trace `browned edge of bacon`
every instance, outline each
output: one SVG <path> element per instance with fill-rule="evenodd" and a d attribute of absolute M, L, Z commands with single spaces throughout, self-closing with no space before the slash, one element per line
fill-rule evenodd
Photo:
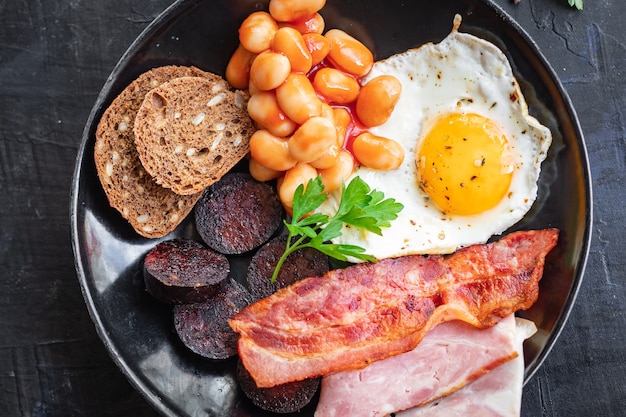
<path fill-rule="evenodd" d="M 240 334 L 238 349 L 241 360 L 260 388 L 343 370 L 362 368 L 375 361 L 411 350 L 416 347 L 427 332 L 439 323 L 452 320 L 462 320 L 479 328 L 490 327 L 503 317 L 528 308 L 536 301 L 546 256 L 557 245 L 558 229 L 540 230 L 514 232 L 493 243 L 466 247 L 450 255 L 412 256 L 386 259 L 372 264 L 358 264 L 347 268 L 330 271 L 323 276 L 304 279 L 248 306 L 230 320 L 231 327 Z"/>

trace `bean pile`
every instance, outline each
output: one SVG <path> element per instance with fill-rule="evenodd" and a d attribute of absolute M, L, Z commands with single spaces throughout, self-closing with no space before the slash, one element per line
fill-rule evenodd
<path fill-rule="evenodd" d="M 248 105 L 248 112 L 259 128 L 252 137 L 250 142 L 251 154 L 249 169 L 252 176 L 259 181 L 277 180 L 279 196 L 282 204 L 289 211 L 292 206 L 294 192 L 297 187 L 320 174 L 328 194 L 338 188 L 352 173 L 357 164 L 380 170 L 392 170 L 398 168 L 405 156 L 401 146 L 391 139 L 372 134 L 367 129 L 384 123 L 388 119 L 400 96 L 401 84 L 395 77 L 385 75 L 373 78 L 362 86 L 361 79 L 370 72 L 374 62 L 373 53 L 361 42 L 342 30 L 333 28 L 325 32 L 325 20 L 319 13 L 325 4 L 325 0 L 270 0 L 269 12 L 257 11 L 249 15 L 239 27 L 239 45 L 227 65 L 226 78 L 234 87 L 248 90 L 251 95 Z"/>

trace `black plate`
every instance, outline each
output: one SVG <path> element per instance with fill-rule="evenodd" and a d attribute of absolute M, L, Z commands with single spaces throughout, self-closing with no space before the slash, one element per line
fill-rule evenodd
<path fill-rule="evenodd" d="M 115 68 L 97 100 L 85 128 L 76 166 L 71 199 L 72 232 L 77 271 L 87 305 L 99 334 L 113 358 L 130 380 L 156 408 L 166 415 L 256 416 L 265 415 L 244 398 L 233 376 L 235 360 L 213 361 L 202 359 L 184 348 L 172 331 L 171 308 L 152 299 L 143 290 L 141 264 L 143 256 L 157 242 L 139 237 L 114 209 L 110 208 L 97 178 L 93 157 L 94 135 L 97 123 L 105 108 L 124 87 L 141 73 L 152 67 L 172 63 L 194 65 L 221 75 L 237 43 L 237 27 L 248 14 L 258 8 L 265 8 L 268 3 L 252 0 L 191 0 L 176 2 L 157 18 L 134 42 Z M 515 229 L 557 227 L 561 230 L 559 246 L 549 255 L 537 303 L 523 315 L 537 323 L 539 331 L 525 346 L 526 380 L 538 369 L 561 331 L 574 301 L 584 270 L 591 233 L 591 186 L 587 157 L 581 130 L 571 103 L 554 72 L 525 32 L 497 6 L 485 0 L 427 0 L 397 1 L 329 0 L 322 13 L 327 28 L 340 27 L 366 43 L 379 59 L 429 41 L 439 41 L 449 33 L 455 12 L 463 16 L 461 31 L 473 33 L 494 42 L 508 55 L 529 104 L 531 114 L 553 130 L 553 143 L 541 174 L 538 200 L 531 211 Z M 193 227 L 189 220 L 171 235 L 193 236 Z M 297 415 L 312 416 L 314 403 Z"/>

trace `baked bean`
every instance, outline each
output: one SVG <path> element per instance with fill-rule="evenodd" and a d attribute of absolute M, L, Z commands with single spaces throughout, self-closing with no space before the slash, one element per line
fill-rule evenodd
<path fill-rule="evenodd" d="M 270 48 L 272 40 L 278 28 L 277 23 L 268 12 L 258 11 L 250 14 L 242 23 L 239 29 L 239 39 L 241 44 L 249 51 L 255 53 L 259 53 Z"/>
<path fill-rule="evenodd" d="M 231 57 L 227 65 L 225 75 L 226 80 L 235 88 L 240 89 L 247 89 L 249 82 L 249 76 L 251 63 L 257 55 L 252 53 L 246 49 L 240 44 Z"/>
<path fill-rule="evenodd" d="M 286 171 L 295 165 L 297 161 L 290 155 L 289 150 L 288 140 L 271 134 L 269 131 L 262 129 L 255 132 L 250 139 L 250 152 L 252 157 L 260 164 L 270 169 L 277 171 Z"/>
<path fill-rule="evenodd" d="M 326 32 L 325 37 L 330 41 L 330 51 L 328 56 L 334 66 L 350 74 L 357 76 L 362 76 L 368 73 L 372 67 L 374 58 L 372 52 L 362 43 L 355 38 L 340 29 L 332 29 Z"/>
<path fill-rule="evenodd" d="M 322 103 L 306 75 L 297 73 L 291 73 L 287 78 L 283 84 L 276 88 L 276 96 L 280 107 L 289 118 L 298 124 L 302 124 L 311 117 L 318 116 L 321 114 Z"/>
<path fill-rule="evenodd" d="M 275 88 L 282 84 L 287 78 L 291 71 L 291 67 L 289 59 L 284 55 L 276 52 L 268 51 L 264 51 L 257 56 L 251 64 L 250 73 L 250 79 L 259 90 L 270 90 Z"/>
<path fill-rule="evenodd" d="M 249 171 L 251 176 L 258 181 L 265 182 L 277 178 L 282 175 L 282 171 L 278 171 L 270 169 L 262 165 L 257 161 L 253 158 L 249 158 Z"/>
<path fill-rule="evenodd" d="M 330 43 L 328 39 L 320 34 L 314 33 L 310 33 L 308 34 L 304 34 L 303 37 L 305 43 L 312 57 L 312 66 L 319 64 L 328 54 L 330 50 Z"/>
<path fill-rule="evenodd" d="M 321 157 L 332 145 L 336 144 L 336 131 L 333 122 L 325 117 L 316 116 L 309 119 L 300 126 L 296 130 L 289 140 L 289 151 L 292 157 L 298 161 L 307 163 L 315 160 Z"/>
<path fill-rule="evenodd" d="M 251 96 L 248 102 L 247 109 L 250 117 L 273 135 L 281 137 L 285 137 L 291 135 L 298 126 L 284 114 L 280 108 L 276 99 L 274 91 L 261 91 Z"/>
<path fill-rule="evenodd" d="M 325 169 L 329 168 L 333 166 L 337 163 L 337 159 L 340 151 L 340 149 L 336 142 L 328 148 L 322 155 L 310 163 L 314 168 L 319 169 Z"/>
<path fill-rule="evenodd" d="M 349 126 L 352 121 L 351 115 L 347 109 L 340 107 L 334 107 L 333 110 L 333 118 L 336 129 L 337 135 L 337 143 L 340 148 L 342 148 L 345 142 L 346 137 Z"/>
<path fill-rule="evenodd" d="M 249 80 L 248 88 L 248 92 L 250 96 L 254 95 L 262 91 L 257 87 L 256 87 L 252 81 L 253 80 Z"/>
<path fill-rule="evenodd" d="M 282 27 L 275 34 L 272 44 L 272 49 L 277 52 L 284 54 L 288 58 L 291 65 L 291 71 L 306 73 L 311 69 L 312 63 L 312 57 L 307 47 L 301 34 L 296 29 L 289 27 Z"/>
<path fill-rule="evenodd" d="M 368 127 L 378 126 L 388 120 L 396 104 L 400 97 L 402 86 L 400 82 L 396 77 L 389 75 L 382 75 L 372 79 L 362 87 L 356 104 L 356 112 L 358 117 L 363 124 Z"/>
<path fill-rule="evenodd" d="M 363 165 L 370 168 L 380 170 L 393 170 L 398 168 L 401 164 L 404 158 L 404 151 L 401 145 L 396 141 L 383 137 L 375 135 L 369 132 L 365 132 L 356 137 L 352 146 L 352 150 L 356 159 Z"/>
<path fill-rule="evenodd" d="M 293 199 L 296 188 L 302 184 L 306 187 L 308 181 L 317 177 L 317 169 L 306 163 L 300 162 L 287 171 L 278 184 L 278 193 L 282 204 L 287 208 L 293 208 Z"/>
<path fill-rule="evenodd" d="M 359 94 L 360 86 L 356 79 L 339 70 L 332 68 L 322 68 L 314 75 L 313 85 L 317 92 L 323 96 L 329 103 L 340 104 L 348 104 L 355 100 Z"/>
<path fill-rule="evenodd" d="M 310 34 L 314 33 L 318 34 L 322 34 L 324 30 L 325 26 L 325 22 L 323 18 L 319 13 L 312 14 L 312 16 L 295 21 L 286 22 L 282 22 L 278 23 L 279 28 L 282 27 L 291 27 L 297 30 L 302 34 Z"/>
<path fill-rule="evenodd" d="M 324 7 L 326 0 L 271 0 L 269 6 L 269 12 L 274 19 L 279 22 L 288 22 L 300 20 L 307 18 L 320 10 Z"/>
<path fill-rule="evenodd" d="M 284 174 L 276 179 L 276 188 L 279 193 L 283 182 L 284 180 Z M 289 216 L 293 216 L 293 210 L 292 206 L 286 206 L 281 200 L 281 204 L 282 204 L 286 214 Z M 291 200 L 291 204 L 293 205 L 293 200 Z M 280 198 L 280 193 L 279 195 L 279 200 Z"/>
<path fill-rule="evenodd" d="M 329 104 L 322 102 L 320 116 L 328 119 L 332 122 L 334 123 L 334 109 Z"/>
<path fill-rule="evenodd" d="M 325 186 L 324 191 L 326 193 L 331 193 L 341 187 L 344 182 L 348 179 L 353 172 L 354 168 L 354 158 L 347 150 L 341 150 L 338 154 L 336 164 L 326 169 L 321 169 L 319 172 L 322 178 L 322 182 Z"/>

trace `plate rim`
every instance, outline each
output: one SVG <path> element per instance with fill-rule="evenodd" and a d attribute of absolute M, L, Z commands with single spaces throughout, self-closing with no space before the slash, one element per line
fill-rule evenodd
<path fill-rule="evenodd" d="M 105 104 L 105 100 L 112 89 L 114 82 L 146 39 L 156 33 L 163 24 L 172 19 L 187 8 L 193 7 L 194 3 L 199 3 L 207 0 L 177 0 L 159 13 L 141 32 L 126 49 L 117 62 L 102 87 L 90 112 L 81 136 L 81 142 L 77 153 L 70 194 L 70 217 L 72 248 L 74 255 L 74 263 L 83 297 L 97 334 L 105 346 L 107 352 L 113 361 L 136 391 L 140 393 L 154 409 L 169 417 L 178 417 L 179 413 L 170 405 L 170 401 L 159 396 L 157 390 L 130 368 L 116 344 L 105 330 L 104 323 L 97 308 L 92 294 L 89 290 L 80 244 L 79 217 L 80 172 L 83 166 L 83 160 L 90 137 L 90 131 L 97 116 Z"/>

